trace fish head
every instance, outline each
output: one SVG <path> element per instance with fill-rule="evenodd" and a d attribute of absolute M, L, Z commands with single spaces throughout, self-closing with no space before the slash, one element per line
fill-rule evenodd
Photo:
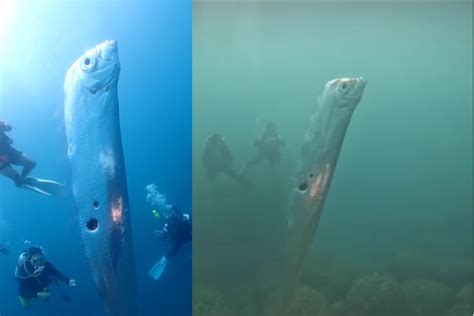
<path fill-rule="evenodd" d="M 311 120 L 311 126 L 305 137 L 299 159 L 299 165 L 297 175 L 297 191 L 303 198 L 305 204 L 308 205 L 308 209 L 317 210 L 326 195 L 344 137 L 353 112 L 357 105 L 361 101 L 366 83 L 365 79 L 360 78 L 339 78 L 327 82 L 315 108 Z"/>
<path fill-rule="evenodd" d="M 116 40 L 107 40 L 93 48 L 89 50 L 79 58 L 73 66 L 84 88 L 88 90 L 92 94 L 96 94 L 98 91 L 103 90 L 107 91 L 112 84 L 117 83 L 120 70 L 120 65 L 118 53 L 118 46 Z"/>
<path fill-rule="evenodd" d="M 320 96 L 312 116 L 312 122 L 313 132 L 309 133 L 315 138 L 314 141 L 318 143 L 315 147 L 320 155 L 332 152 L 335 147 L 339 147 L 340 143 L 333 141 L 336 139 L 343 139 L 348 124 L 355 109 L 362 99 L 366 84 L 366 80 L 360 77 L 356 78 L 340 78 L 331 80 L 326 83 L 323 92 Z"/>
<path fill-rule="evenodd" d="M 355 108 L 361 100 L 367 81 L 361 77 L 356 78 L 342 78 L 334 79 L 328 82 L 325 87 L 324 94 L 328 97 L 332 97 L 334 100 L 334 108 L 338 110 L 354 110 Z"/>

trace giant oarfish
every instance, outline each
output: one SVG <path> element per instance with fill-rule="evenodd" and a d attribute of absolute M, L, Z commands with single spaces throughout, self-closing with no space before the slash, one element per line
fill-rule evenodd
<path fill-rule="evenodd" d="M 354 110 L 361 100 L 366 83 L 363 78 L 341 78 L 329 81 L 325 86 L 323 93 L 319 98 L 312 113 L 310 127 L 306 133 L 299 157 L 295 185 L 290 195 L 290 200 L 288 224 L 289 228 L 289 240 L 288 245 L 290 263 L 289 268 L 290 274 L 288 298 L 292 295 L 300 276 L 304 260 L 313 239 L 322 211 L 346 132 Z"/>
<path fill-rule="evenodd" d="M 108 316 L 137 316 L 136 275 L 132 243 L 131 224 L 126 178 L 119 120 L 119 112 L 117 88 L 120 70 L 120 65 L 116 41 L 107 41 L 88 51 L 84 55 L 74 62 L 67 72 L 64 85 L 65 101 L 65 125 L 68 147 L 68 156 L 71 170 L 73 194 L 78 212 L 78 218 L 86 255 L 90 264 L 92 274 Z"/>

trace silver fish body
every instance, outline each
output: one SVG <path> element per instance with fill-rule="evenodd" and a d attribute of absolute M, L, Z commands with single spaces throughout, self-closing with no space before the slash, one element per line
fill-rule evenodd
<path fill-rule="evenodd" d="M 66 75 L 64 87 L 65 99 L 65 125 L 68 147 L 68 155 L 72 179 L 72 189 L 78 213 L 81 235 L 93 277 L 106 310 L 106 314 L 112 316 L 133 316 L 138 315 L 135 265 L 134 259 L 128 194 L 119 120 L 119 113 L 117 88 L 120 70 L 117 43 L 113 41 L 106 41 L 87 52 L 72 64 Z"/>
<path fill-rule="evenodd" d="M 354 110 L 361 100 L 366 83 L 363 78 L 340 78 L 328 82 L 325 86 L 324 90 L 317 103 L 311 116 L 311 124 L 305 136 L 299 157 L 296 175 L 296 183 L 290 195 L 290 201 L 288 222 L 289 230 L 288 251 L 289 249 L 290 293 L 294 291 L 302 270 L 304 259 L 309 250 L 315 234 L 343 142 Z"/>

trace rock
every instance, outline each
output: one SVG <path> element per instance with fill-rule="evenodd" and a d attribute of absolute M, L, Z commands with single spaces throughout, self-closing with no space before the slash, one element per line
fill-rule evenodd
<path fill-rule="evenodd" d="M 432 316 L 441 315 L 454 303 L 454 292 L 446 286 L 436 281 L 430 280 L 423 280 L 412 280 L 403 282 L 402 287 L 405 294 L 407 305 L 410 315 L 423 316 L 429 315 Z"/>
<path fill-rule="evenodd" d="M 473 284 L 467 284 L 459 290 L 456 296 L 456 303 L 442 316 L 462 316 L 474 314 L 473 301 Z"/>
<path fill-rule="evenodd" d="M 457 288 L 463 286 L 467 280 L 472 280 L 474 276 L 473 273 L 472 259 L 465 259 L 455 258 L 453 259 L 449 258 L 449 260 L 443 264 L 440 264 L 437 270 L 434 278 L 447 285 L 453 288 Z"/>
<path fill-rule="evenodd" d="M 375 273 L 370 275 L 362 277 L 355 282 L 348 293 L 343 307 L 337 307 L 344 310 L 343 316 L 398 316 L 403 312 L 405 304 L 405 299 L 404 294 L 398 282 L 390 276 Z"/>
<path fill-rule="evenodd" d="M 330 302 L 336 302 L 344 299 L 351 286 L 354 279 L 361 275 L 363 275 L 367 272 L 361 272 L 361 268 L 353 264 L 346 264 L 351 261 L 329 255 L 322 255 L 316 256 L 314 255 L 309 257 L 306 264 L 301 277 L 301 281 L 311 287 L 319 291 L 327 297 Z"/>
<path fill-rule="evenodd" d="M 462 286 L 468 280 L 472 280 L 473 276 L 472 261 L 470 258 L 455 258 L 443 256 L 426 250 L 419 249 L 401 252 L 394 257 L 388 265 L 388 271 L 394 275 L 397 279 L 402 280 L 425 279 L 436 280 L 454 288 Z"/>
<path fill-rule="evenodd" d="M 204 286 L 194 285 L 193 288 L 193 295 L 192 314 L 199 316 L 225 316 L 232 315 L 231 311 L 225 306 L 225 303 L 221 295 L 216 291 L 210 288 Z"/>
<path fill-rule="evenodd" d="M 288 316 L 330 316 L 331 314 L 328 308 L 328 302 L 325 296 L 316 290 L 309 287 L 305 285 L 300 285 L 297 290 Z"/>
<path fill-rule="evenodd" d="M 443 316 L 468 316 L 474 313 L 474 311 L 471 304 L 469 303 L 457 303 L 451 307 Z"/>
<path fill-rule="evenodd" d="M 468 284 L 462 288 L 461 289 L 458 293 L 456 297 L 456 300 L 461 303 L 467 303 L 472 304 L 473 300 L 473 286 L 472 284 Z"/>
<path fill-rule="evenodd" d="M 330 309 L 334 316 L 343 316 L 345 312 L 344 309 L 344 303 L 341 301 L 339 301 L 331 305 Z"/>

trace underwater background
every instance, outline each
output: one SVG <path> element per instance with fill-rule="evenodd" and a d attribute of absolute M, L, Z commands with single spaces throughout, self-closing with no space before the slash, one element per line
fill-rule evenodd
<path fill-rule="evenodd" d="M 167 268 L 159 282 L 155 282 L 148 277 L 148 271 L 171 246 L 159 240 L 153 232 L 165 223 L 153 217 L 152 210 L 157 207 L 148 203 L 146 186 L 153 183 L 166 198 L 167 202 L 175 205 L 184 212 L 191 212 L 191 2 L 186 0 L 173 1 L 17 1 L 1 0 L 0 6 L 0 119 L 9 122 L 14 128 L 8 134 L 14 141 L 14 146 L 36 160 L 38 165 L 31 175 L 71 184 L 68 172 L 63 114 L 63 81 L 69 66 L 86 51 L 107 39 L 117 39 L 122 68 L 119 83 L 120 116 L 130 200 L 140 309 L 141 315 L 191 315 L 191 245 L 186 245 Z M 90 273 L 81 242 L 76 212 L 71 198 L 51 198 L 16 188 L 6 177 L 0 177 L 0 245 L 9 244 L 10 255 L 0 256 L 0 312 L 1 316 L 20 315 L 50 316 L 63 315 L 105 315 Z M 18 301 L 17 287 L 13 276 L 18 256 L 24 249 L 23 240 L 28 240 L 45 248 L 48 259 L 60 270 L 78 282 L 78 286 L 72 290 L 63 287 L 72 298 L 72 302 L 66 305 L 55 286 L 50 286 L 53 295 L 47 304 L 36 300 L 29 311 L 23 311 Z"/>
<path fill-rule="evenodd" d="M 341 77 L 361 76 L 368 80 L 362 100 L 352 117 L 325 206 L 303 274 L 291 315 L 451 316 L 472 314 L 472 78 L 472 1 L 355 1 L 351 2 L 195 1 L 193 5 L 193 206 L 194 213 L 193 248 L 193 315 L 262 315 L 278 302 L 272 294 L 289 272 L 280 269 L 290 194 L 303 137 L 309 126 L 312 108 L 327 81 Z M 220 132 L 233 155 L 233 167 L 236 171 L 256 155 L 254 141 L 269 120 L 275 122 L 284 142 L 280 163 L 272 168 L 264 162 L 246 170 L 244 176 L 253 185 L 245 187 L 222 173 L 212 180 L 207 176 L 203 160 L 207 136 Z"/>

